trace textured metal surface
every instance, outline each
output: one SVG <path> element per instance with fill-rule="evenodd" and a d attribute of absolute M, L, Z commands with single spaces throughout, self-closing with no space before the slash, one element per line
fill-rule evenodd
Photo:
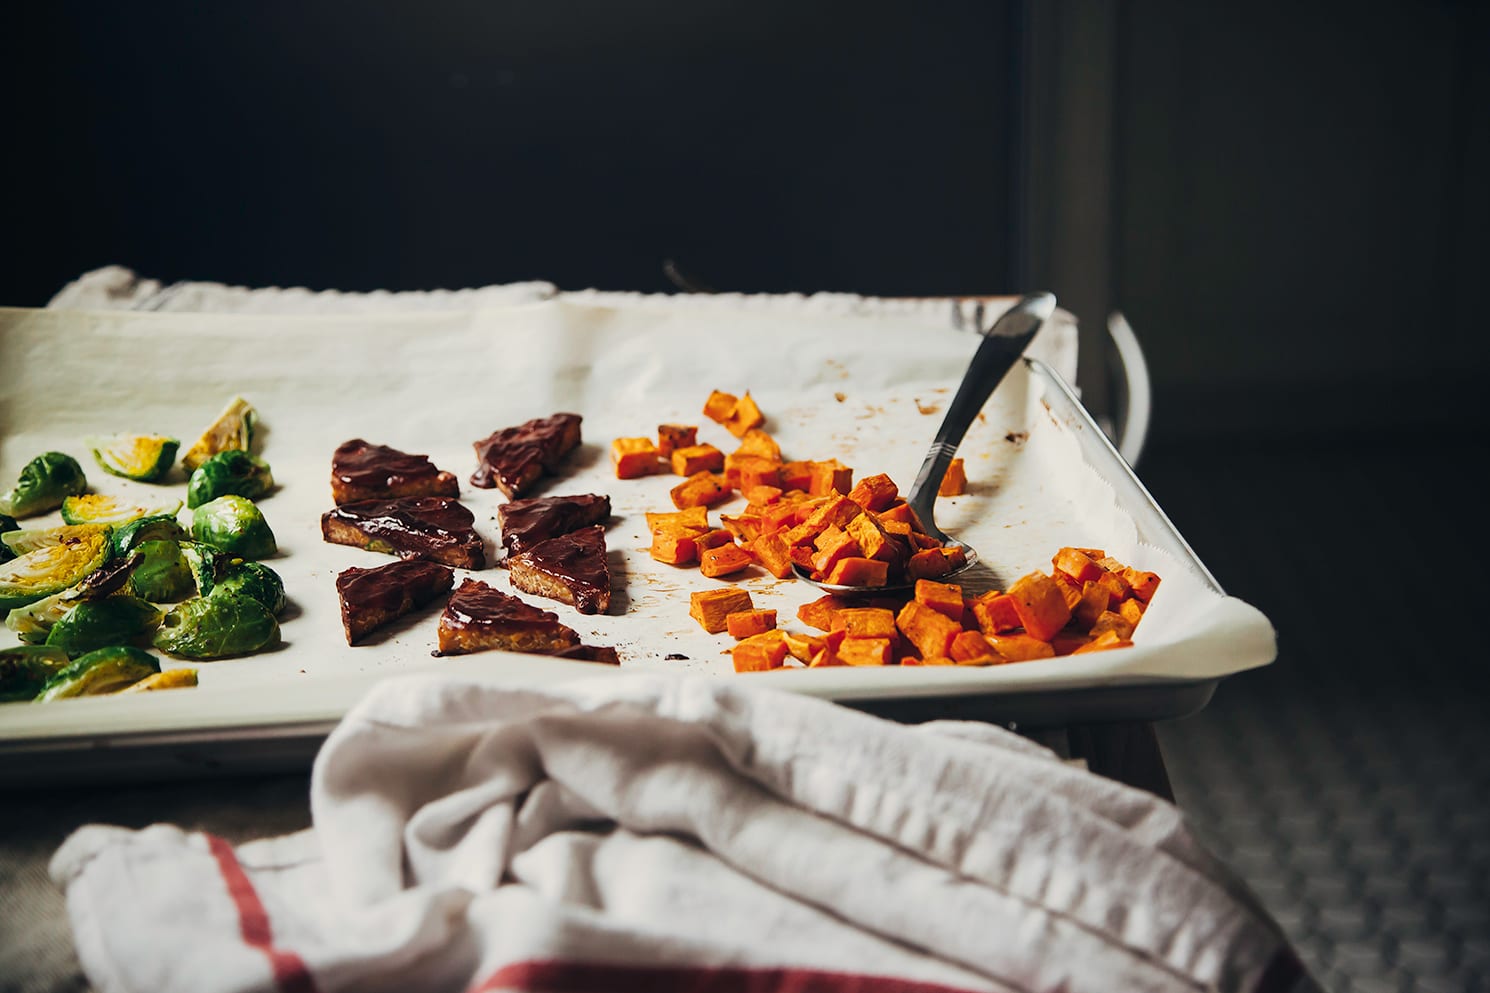
<path fill-rule="evenodd" d="M 1414 443 L 1295 450 L 1212 451 L 1151 458 L 1140 474 L 1228 591 L 1260 606 L 1278 628 L 1280 651 L 1275 665 L 1223 681 L 1210 705 L 1196 716 L 1159 727 L 1177 799 L 1203 836 L 1250 884 L 1286 929 L 1322 986 L 1337 993 L 1490 990 L 1490 750 L 1485 639 L 1471 579 L 1453 562 L 1477 543 L 1440 488 L 1446 466 L 1463 464 L 1466 450 L 1454 444 L 1429 445 Z"/>

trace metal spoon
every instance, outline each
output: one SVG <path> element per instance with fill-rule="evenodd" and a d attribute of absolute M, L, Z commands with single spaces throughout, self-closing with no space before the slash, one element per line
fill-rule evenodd
<path fill-rule="evenodd" d="M 968 544 L 945 534 L 935 524 L 933 511 L 939 487 L 964 435 L 990 396 L 1055 309 L 1056 300 L 1053 294 L 1041 292 L 1024 296 L 987 330 L 962 380 L 906 500 L 928 535 L 946 545 L 962 548 L 966 561 L 961 567 L 938 578 L 945 581 L 973 566 L 978 560 L 977 552 Z M 881 586 L 848 586 L 814 580 L 808 571 L 793 563 L 795 576 L 831 593 L 848 596 L 861 596 L 901 591 L 915 586 L 913 580 Z"/>

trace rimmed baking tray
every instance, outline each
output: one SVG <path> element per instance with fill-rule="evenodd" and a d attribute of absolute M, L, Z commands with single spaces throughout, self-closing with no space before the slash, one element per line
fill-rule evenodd
<path fill-rule="evenodd" d="M 663 422 L 700 423 L 700 436 L 727 449 L 734 439 L 699 415 L 708 390 L 752 391 L 789 458 L 838 458 L 863 473 L 911 479 L 976 342 L 973 335 L 902 314 L 884 318 L 550 300 L 516 307 L 446 314 L 326 317 L 0 311 L 0 478 L 8 480 L 37 452 L 56 448 L 79 456 L 99 491 L 129 494 L 145 486 L 107 476 L 90 465 L 82 438 L 115 430 L 158 431 L 191 440 L 233 394 L 249 398 L 264 418 L 261 454 L 273 465 L 279 488 L 261 503 L 282 548 L 273 560 L 292 602 L 277 652 L 198 665 L 202 684 L 190 691 L 0 707 L 0 782 L 15 783 L 302 768 L 340 715 L 378 678 L 454 666 L 504 684 L 525 685 L 656 672 L 754 680 L 906 720 L 957 716 L 1031 727 L 1180 717 L 1204 706 L 1221 677 L 1274 660 L 1274 632 L 1263 614 L 1224 592 L 1035 345 L 995 394 L 962 446 L 970 478 L 969 494 L 938 503 L 938 523 L 977 546 L 987 566 L 970 587 L 998 587 L 1040 568 L 1061 545 L 1096 546 L 1165 580 L 1131 650 L 981 669 L 797 669 L 742 677 L 730 672 L 727 638 L 704 633 L 687 616 L 688 593 L 717 582 L 648 557 L 643 512 L 668 508 L 669 477 L 615 481 L 605 454 L 613 437 L 650 434 Z M 337 571 L 386 559 L 320 540 L 319 515 L 329 507 L 329 456 L 337 444 L 355 436 L 425 454 L 464 480 L 475 465 L 471 444 L 493 430 L 559 409 L 583 414 L 586 445 L 540 492 L 608 492 L 615 511 L 607 532 L 615 589 L 611 616 L 585 617 L 562 605 L 545 603 L 592 643 L 617 645 L 621 667 L 502 653 L 433 659 L 435 607 L 407 619 L 369 646 L 346 646 L 333 586 Z M 816 590 L 760 574 L 740 580 L 760 606 L 776 607 L 784 625 Z M 493 547 L 498 493 L 464 486 L 462 495 Z M 475 576 L 507 590 L 505 571 L 488 568 Z"/>

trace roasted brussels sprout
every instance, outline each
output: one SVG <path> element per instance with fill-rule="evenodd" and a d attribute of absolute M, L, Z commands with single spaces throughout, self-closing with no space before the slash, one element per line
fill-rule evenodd
<path fill-rule="evenodd" d="M 220 574 L 211 592 L 213 596 L 229 594 L 244 595 L 256 600 L 277 617 L 283 610 L 286 604 L 283 582 L 276 572 L 262 563 L 250 561 L 236 561 Z"/>
<path fill-rule="evenodd" d="M 211 596 L 191 598 L 167 612 L 155 635 L 154 644 L 156 648 L 170 655 L 199 660 L 208 660 L 252 653 L 275 643 L 279 640 L 279 626 L 273 615 L 265 606 L 249 596 L 230 592 L 215 592 Z"/>
<path fill-rule="evenodd" d="M 181 500 L 164 501 L 152 506 L 133 504 L 110 495 L 94 493 L 67 496 L 61 506 L 61 518 L 68 524 L 103 523 L 121 525 L 145 518 L 162 517 L 173 517 L 182 508 Z"/>
<path fill-rule="evenodd" d="M 236 495 L 255 500 L 269 492 L 274 484 L 269 464 L 241 449 L 221 452 L 208 458 L 192 472 L 188 482 L 187 507 L 194 508 L 225 495 Z"/>
<path fill-rule="evenodd" d="M 235 450 L 251 451 L 257 420 L 257 411 L 245 400 L 238 395 L 231 400 L 213 423 L 182 457 L 182 463 L 187 472 L 192 472 L 209 457 L 222 451 Z"/>
<path fill-rule="evenodd" d="M 198 685 L 197 670 L 192 668 L 175 668 L 154 674 L 128 686 L 119 692 L 124 693 L 146 692 L 169 689 L 194 687 Z"/>
<path fill-rule="evenodd" d="M 53 626 L 84 598 L 76 585 L 65 590 L 45 597 L 32 603 L 12 609 L 6 615 L 5 626 L 16 634 L 21 641 L 31 645 L 43 645 Z"/>
<path fill-rule="evenodd" d="M 31 537 L 24 546 L 12 545 L 18 556 L 0 566 L 0 610 L 8 610 L 31 603 L 70 587 L 102 565 L 109 555 L 109 527 L 100 525 L 83 525 L 51 529 L 46 532 L 15 532 L 5 537 L 27 534 Z"/>
<path fill-rule="evenodd" d="M 66 454 L 53 451 L 36 457 L 23 468 L 16 486 L 0 498 L 0 513 L 19 518 L 35 516 L 59 508 L 66 496 L 84 493 L 87 488 L 86 478 L 78 462 Z"/>
<path fill-rule="evenodd" d="M 47 636 L 46 645 L 62 649 L 73 657 L 106 646 L 132 643 L 146 637 L 161 620 L 161 612 L 152 604 L 133 596 L 117 595 L 95 600 L 83 600 L 68 611 L 54 624 Z"/>
<path fill-rule="evenodd" d="M 126 555 L 138 545 L 146 541 L 159 540 L 170 540 L 181 541 L 188 537 L 187 531 L 182 527 L 173 513 L 146 517 L 131 521 L 115 528 L 110 542 L 113 554 L 117 557 Z"/>
<path fill-rule="evenodd" d="M 0 649 L 0 703 L 34 699 L 49 680 L 69 664 L 68 655 L 59 649 L 49 647 L 27 645 Z"/>
<path fill-rule="evenodd" d="M 180 444 L 178 439 L 157 435 L 142 435 L 121 434 L 110 437 L 90 439 L 88 443 L 94 459 L 105 471 L 115 475 L 139 481 L 154 482 L 163 478 L 172 466 Z"/>
<path fill-rule="evenodd" d="M 97 695 L 115 692 L 160 672 L 159 662 L 149 653 L 133 646 L 109 645 L 97 649 L 80 656 L 50 679 L 35 700 L 41 702 L 86 695 Z"/>
<path fill-rule="evenodd" d="M 19 530 L 19 525 L 14 518 L 0 513 L 0 535 Z M 0 541 L 0 563 L 4 563 L 15 557 L 16 553 L 11 550 L 9 546 Z"/>
<path fill-rule="evenodd" d="M 246 559 L 259 559 L 273 554 L 277 548 L 276 540 L 262 513 L 251 500 L 237 495 L 222 496 L 194 509 L 191 530 L 192 538 L 219 550 Z"/>
<path fill-rule="evenodd" d="M 207 596 L 216 585 L 218 575 L 233 561 L 241 561 L 206 544 L 189 540 L 179 542 L 182 553 L 192 574 L 199 595 Z"/>
<path fill-rule="evenodd" d="M 130 575 L 131 592 L 136 596 L 155 603 L 179 602 L 197 592 L 194 574 L 179 542 L 168 539 L 142 541 L 135 551 L 142 559 Z"/>

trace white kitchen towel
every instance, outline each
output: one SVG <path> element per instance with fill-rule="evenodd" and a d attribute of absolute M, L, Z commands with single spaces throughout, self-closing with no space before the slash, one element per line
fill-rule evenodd
<path fill-rule="evenodd" d="M 65 893 L 85 974 L 100 991 L 413 990 L 1043 991 L 1298 991 L 1315 989 L 1277 928 L 1238 882 L 1197 844 L 1174 805 L 1076 768 L 1017 735 L 977 723 L 895 724 L 746 679 L 620 677 L 541 691 L 505 689 L 447 674 L 382 681 L 336 728 L 317 757 L 312 780 L 312 829 L 240 846 L 161 824 L 141 831 L 88 825 L 57 851 L 50 870 Z"/>

